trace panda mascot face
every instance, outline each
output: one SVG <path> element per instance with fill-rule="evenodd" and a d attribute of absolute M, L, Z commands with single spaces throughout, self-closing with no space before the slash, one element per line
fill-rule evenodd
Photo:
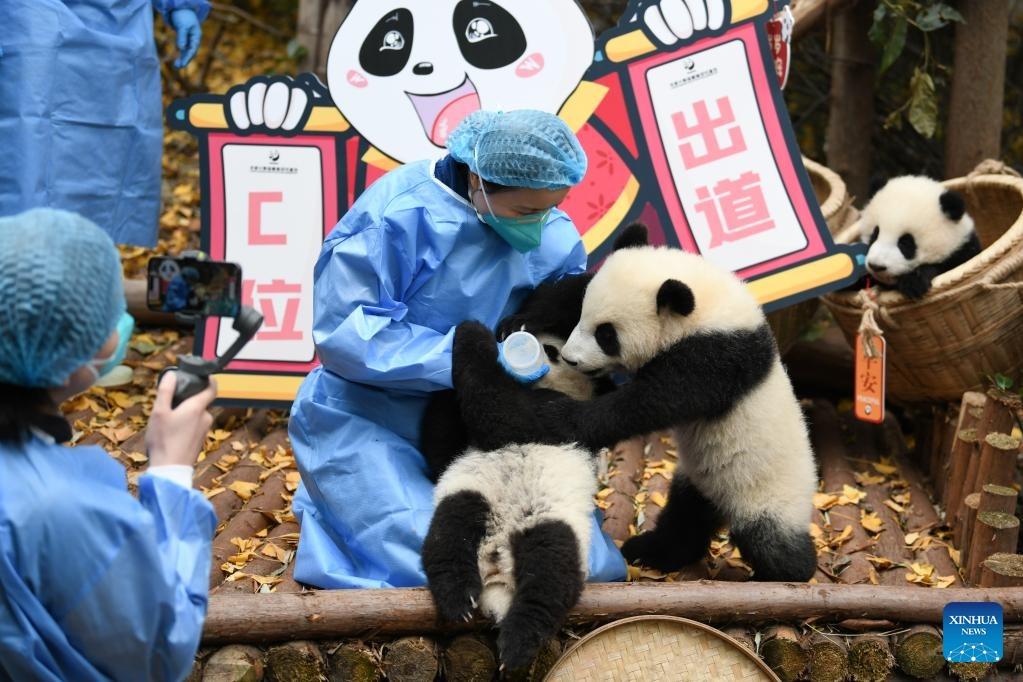
<path fill-rule="evenodd" d="M 927 289 L 932 277 L 956 266 L 978 252 L 973 220 L 966 212 L 965 201 L 959 193 L 948 189 L 935 180 L 920 176 L 906 176 L 892 179 L 874 196 L 863 211 L 860 221 L 860 239 L 868 245 L 867 268 L 870 276 L 885 286 L 894 287 L 905 277 L 925 268 L 933 269 L 926 278 Z"/>
<path fill-rule="evenodd" d="M 562 350 L 563 359 L 577 369 L 591 375 L 600 375 L 617 368 L 634 371 L 685 337 L 698 333 L 727 332 L 744 329 L 755 329 L 764 323 L 763 311 L 738 278 L 698 256 L 673 249 L 642 246 L 622 250 L 609 257 L 587 288 L 580 321 Z"/>
<path fill-rule="evenodd" d="M 380 150 L 402 163 L 442 156 L 448 136 L 468 114 L 478 110 L 536 109 L 556 113 L 577 86 L 593 59 L 594 35 L 584 12 L 574 0 L 365 0 L 356 3 L 336 34 L 328 56 L 327 75 L 331 96 L 343 115 Z"/>

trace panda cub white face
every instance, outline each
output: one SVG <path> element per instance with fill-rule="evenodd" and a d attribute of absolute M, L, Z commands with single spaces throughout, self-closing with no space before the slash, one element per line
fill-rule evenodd
<path fill-rule="evenodd" d="M 966 212 L 963 197 L 934 180 L 923 176 L 905 176 L 892 179 L 874 196 L 864 210 L 860 220 L 860 239 L 868 245 L 867 268 L 871 276 L 883 284 L 893 286 L 898 278 L 913 272 L 923 266 L 942 264 L 971 240 L 974 234 L 974 222 Z"/>
<path fill-rule="evenodd" d="M 686 336 L 701 333 L 754 329 L 765 323 L 765 318 L 759 304 L 735 275 L 697 255 L 670 248 L 645 246 L 625 249 L 612 253 L 586 289 L 580 321 L 562 350 L 564 361 L 591 375 L 603 374 L 618 368 L 633 372 Z"/>

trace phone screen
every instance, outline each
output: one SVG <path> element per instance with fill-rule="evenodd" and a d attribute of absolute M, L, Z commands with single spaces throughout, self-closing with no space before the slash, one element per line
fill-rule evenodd
<path fill-rule="evenodd" d="M 147 304 L 150 310 L 163 312 L 189 314 L 213 317 L 237 317 L 241 303 L 241 269 L 237 264 L 191 258 L 155 257 L 148 262 L 148 277 Z"/>

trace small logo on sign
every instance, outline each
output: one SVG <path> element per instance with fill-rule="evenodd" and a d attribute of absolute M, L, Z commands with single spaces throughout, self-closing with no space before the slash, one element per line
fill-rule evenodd
<path fill-rule="evenodd" d="M 280 152 L 276 149 L 272 149 L 269 153 L 269 160 L 273 163 L 279 162 L 280 157 Z"/>
<path fill-rule="evenodd" d="M 953 602 L 946 605 L 943 612 L 943 651 L 945 659 L 950 662 L 975 662 L 996 663 L 1002 658 L 1004 642 L 1003 637 L 1003 610 L 1000 604 L 992 602 Z"/>
<path fill-rule="evenodd" d="M 691 58 L 686 58 L 683 62 L 683 67 L 688 71 L 692 71 L 695 67 L 695 61 Z"/>

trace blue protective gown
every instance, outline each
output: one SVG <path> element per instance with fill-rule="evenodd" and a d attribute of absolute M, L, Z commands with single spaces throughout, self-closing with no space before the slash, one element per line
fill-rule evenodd
<path fill-rule="evenodd" d="M 115 242 L 155 246 L 159 214 L 162 141 L 162 108 L 159 65 L 153 37 L 153 9 L 168 17 L 175 9 L 194 9 L 201 20 L 210 12 L 208 0 L 1 0 L 0 5 L 0 150 L 0 215 L 11 215 L 40 206 L 76 211 L 109 232 Z"/>
<path fill-rule="evenodd" d="M 537 249 L 521 255 L 479 219 L 466 199 L 436 178 L 435 163 L 426 161 L 406 165 L 377 180 L 359 199 L 328 236 L 315 269 L 314 339 L 321 364 L 306 378 L 293 405 L 289 430 L 303 484 L 295 498 L 295 509 L 302 519 L 295 578 L 321 588 L 368 588 L 418 586 L 426 584 L 419 555 L 433 512 L 433 491 L 418 444 L 420 420 L 430 392 L 452 387 L 451 351 L 455 325 L 472 318 L 493 327 L 521 304 L 527 292 L 545 280 L 585 271 L 587 257 L 574 224 L 562 211 L 553 210 Z M 591 581 L 624 580 L 627 567 L 615 544 L 599 530 L 600 510 L 596 511 L 589 560 Z"/>
<path fill-rule="evenodd" d="M 22 446 L 0 445 L 0 680 L 182 680 L 190 673 L 205 619 L 212 536 L 217 522 L 211 506 L 201 493 L 147 474 L 138 478 L 139 500 L 127 493 L 124 468 L 99 447 L 66 448 L 36 436 Z"/>

